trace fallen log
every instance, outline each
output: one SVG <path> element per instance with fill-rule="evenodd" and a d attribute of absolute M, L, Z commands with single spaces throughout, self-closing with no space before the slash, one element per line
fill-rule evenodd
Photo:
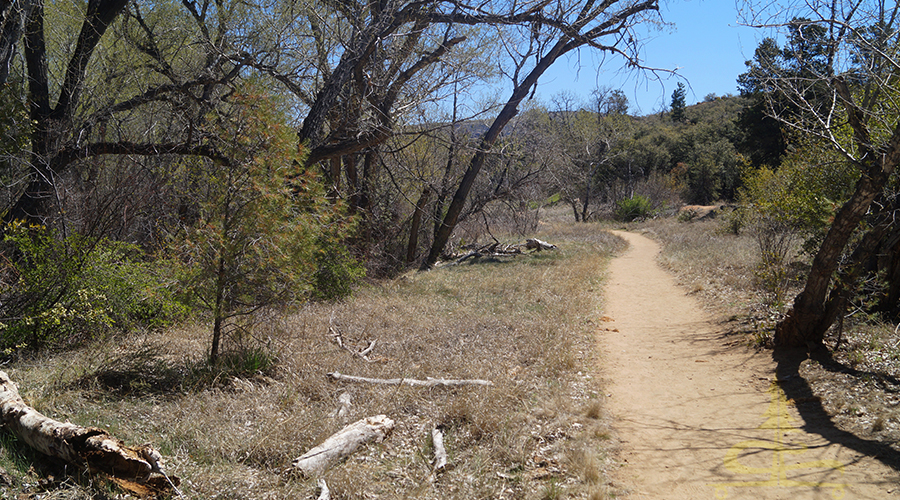
<path fill-rule="evenodd" d="M 473 379 L 467 379 L 457 380 L 453 379 L 433 378 L 429 377 L 424 380 L 411 379 L 407 378 L 380 379 L 348 375 L 342 374 L 338 372 L 332 372 L 325 374 L 330 378 L 336 381 L 363 383 L 386 385 L 404 385 L 420 387 L 477 385 L 484 386 L 492 386 L 493 382 L 487 380 Z"/>
<path fill-rule="evenodd" d="M 434 451 L 434 457 L 433 472 L 436 474 L 442 471 L 447 466 L 447 453 L 443 443 L 443 432 L 441 426 L 435 426 L 432 431 L 432 440 Z"/>
<path fill-rule="evenodd" d="M 292 461 L 292 466 L 307 477 L 314 476 L 321 474 L 355 452 L 362 447 L 372 442 L 381 442 L 389 435 L 394 426 L 394 421 L 384 415 L 379 415 L 365 418 L 347 426 L 328 438 L 324 442 Z"/>
<path fill-rule="evenodd" d="M 27 405 L 19 394 L 17 386 L 4 371 L 0 371 L 0 421 L 13 433 L 34 449 L 46 455 L 58 458 L 76 466 L 104 473 L 115 478 L 141 483 L 147 482 L 153 472 L 161 472 L 161 456 L 149 444 L 133 447 L 125 446 L 123 442 L 110 436 L 106 431 L 95 427 L 86 428 L 67 422 L 63 423 L 47 417 Z"/>
<path fill-rule="evenodd" d="M 458 258 L 454 261 L 454 264 L 459 264 L 465 261 L 470 258 L 476 257 L 480 257 L 482 256 L 481 252 L 480 252 L 476 250 L 468 253 Z"/>
<path fill-rule="evenodd" d="M 558 248 L 554 245 L 535 238 L 526 239 L 525 247 L 528 249 L 537 251 L 557 249 Z"/>

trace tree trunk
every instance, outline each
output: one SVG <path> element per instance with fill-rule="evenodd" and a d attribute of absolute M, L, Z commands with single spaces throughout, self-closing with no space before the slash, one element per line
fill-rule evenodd
<path fill-rule="evenodd" d="M 830 81 L 847 114 L 847 121 L 853 131 L 853 138 L 859 157 L 858 163 L 862 174 L 853 193 L 836 214 L 833 222 L 814 259 L 804 290 L 796 297 L 792 308 L 783 320 L 776 325 L 774 342 L 777 347 L 797 347 L 821 345 L 826 331 L 834 321 L 834 314 L 828 314 L 826 302 L 832 277 L 838 266 L 840 257 L 851 237 L 873 201 L 879 196 L 894 170 L 900 162 L 900 121 L 895 126 L 892 135 L 882 148 L 875 149 L 866 121 L 866 114 L 855 104 L 849 87 L 840 76 Z"/>
<path fill-rule="evenodd" d="M 567 37 L 563 37 L 544 55 L 540 58 L 533 69 L 513 91 L 511 96 L 482 138 L 476 153 L 471 160 L 455 193 L 445 216 L 436 231 L 434 240 L 428 256 L 422 263 L 421 269 L 425 270 L 433 267 L 442 253 L 458 221 L 459 216 L 464 208 L 468 195 L 493 146 L 504 128 L 518 112 L 518 106 L 527 96 L 529 92 L 537 83 L 539 78 L 555 61 L 558 57 L 577 46 L 569 46 L 569 41 Z"/>
<path fill-rule="evenodd" d="M 569 202 L 572 209 L 575 220 L 575 222 L 579 222 L 581 221 L 580 217 L 580 213 L 578 205 L 578 200 L 576 199 Z"/>
<path fill-rule="evenodd" d="M 432 190 L 430 187 L 426 186 L 416 204 L 416 208 L 411 221 L 406 258 L 406 263 L 409 264 L 415 260 L 418 248 L 418 240 L 422 218 L 424 214 L 425 208 L 431 196 Z"/>
<path fill-rule="evenodd" d="M 795 299 L 792 308 L 785 317 L 776 327 L 774 341 L 777 347 L 801 347 L 821 344 L 825 333 L 833 321 L 826 313 L 826 302 L 832 277 L 837 269 L 841 254 L 872 202 L 881 192 L 889 176 L 882 168 L 868 168 L 872 175 L 865 175 L 860 179 L 852 196 L 835 215 L 834 221 L 813 261 L 804 289 Z"/>
<path fill-rule="evenodd" d="M 890 176 L 900 162 L 900 122 L 896 125 L 892 136 L 882 151 L 872 151 L 871 146 L 872 142 L 860 111 L 852 105 L 852 99 L 846 86 L 840 79 L 835 80 L 836 89 L 848 107 L 848 120 L 854 131 L 855 138 L 862 160 L 862 175 L 853 193 L 836 214 L 833 222 L 814 259 L 804 290 L 795 298 L 793 306 L 784 319 L 776 325 L 774 342 L 777 347 L 798 347 L 820 345 L 827 330 L 834 320 L 834 315 L 827 314 L 826 305 L 831 279 L 838 266 L 840 257 L 855 230 L 866 213 L 873 200 L 880 195 Z"/>

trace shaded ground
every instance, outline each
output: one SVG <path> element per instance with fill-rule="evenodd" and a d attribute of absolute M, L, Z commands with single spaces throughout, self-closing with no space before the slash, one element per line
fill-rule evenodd
<path fill-rule="evenodd" d="M 643 236 L 616 232 L 633 247 L 611 263 L 606 292 L 605 324 L 601 331 L 604 376 L 609 380 L 609 405 L 621 447 L 617 485 L 631 494 L 631 498 L 699 499 L 708 498 L 795 499 L 865 499 L 900 498 L 896 459 L 894 450 L 836 430 L 814 396 L 809 395 L 797 370 L 800 358 L 788 356 L 773 360 L 769 352 L 753 353 L 741 345 L 729 345 L 725 335 L 692 298 L 677 287 L 673 278 L 655 264 L 659 246 Z"/>

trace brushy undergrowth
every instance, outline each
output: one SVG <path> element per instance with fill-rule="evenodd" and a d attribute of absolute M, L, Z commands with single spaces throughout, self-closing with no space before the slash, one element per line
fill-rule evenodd
<path fill-rule="evenodd" d="M 17 221 L 3 226 L 4 233 L 0 246 L 0 350 L 6 357 L 22 350 L 60 349 L 101 338 L 116 331 L 166 327 L 187 316 L 189 309 L 176 299 L 171 270 L 174 263 L 165 260 L 151 261 L 136 245 L 74 235 L 62 237 L 46 227 Z"/>
<path fill-rule="evenodd" d="M 614 495 L 605 472 L 612 466 L 608 425 L 603 412 L 602 386 L 596 375 L 595 332 L 600 315 L 601 285 L 607 261 L 623 243 L 592 224 L 549 224 L 537 236 L 558 245 L 560 250 L 440 268 L 370 285 L 344 302 L 311 304 L 289 315 L 267 312 L 256 324 L 253 337 L 261 348 L 235 354 L 235 363 L 210 374 L 199 369 L 209 345 L 206 325 L 172 328 L 137 338 L 121 337 L 76 350 L 15 361 L 5 367 L 31 405 L 50 416 L 105 429 L 129 443 L 152 443 L 168 461 L 169 473 L 180 477 L 185 498 L 312 498 L 316 480 L 287 474 L 291 461 L 351 421 L 383 413 L 397 422 L 393 433 L 384 443 L 367 448 L 324 475 L 335 499 L 368 498 L 606 498 Z M 3 447 L 0 462 L 17 483 L 10 493 L 33 493 L 39 489 L 68 498 L 101 498 L 115 495 L 98 478 L 43 472 L 30 466 L 34 457 L 22 458 L 20 449 Z M 489 379 L 494 387 L 416 388 L 341 384 L 329 381 L 325 373 L 335 372 L 370 377 Z M 435 425 L 444 426 L 451 467 L 435 480 L 431 479 L 430 431 Z M 337 333 L 349 349 L 360 349 L 377 341 L 368 363 L 332 342 Z M 342 393 L 350 397 L 349 415 L 340 418 L 335 415 Z M 62 479 L 39 486 L 50 474 Z"/>

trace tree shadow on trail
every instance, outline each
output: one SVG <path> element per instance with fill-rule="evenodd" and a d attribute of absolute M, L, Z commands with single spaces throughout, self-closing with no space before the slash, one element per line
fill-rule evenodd
<path fill-rule="evenodd" d="M 838 444 L 862 454 L 872 457 L 895 470 L 900 471 L 900 452 L 883 442 L 863 438 L 852 433 L 838 428 L 823 406 L 820 398 L 816 397 L 808 381 L 799 374 L 800 364 L 808 358 L 820 363 L 823 368 L 829 371 L 844 373 L 859 377 L 870 376 L 879 379 L 885 384 L 889 384 L 895 386 L 888 392 L 900 392 L 900 379 L 884 374 L 856 370 L 846 366 L 833 359 L 830 352 L 825 348 L 809 354 L 803 349 L 774 349 L 772 356 L 776 364 L 776 375 L 779 386 L 784 392 L 787 398 L 796 401 L 796 407 L 804 421 L 802 428 L 806 433 L 818 435 L 832 443 Z"/>

